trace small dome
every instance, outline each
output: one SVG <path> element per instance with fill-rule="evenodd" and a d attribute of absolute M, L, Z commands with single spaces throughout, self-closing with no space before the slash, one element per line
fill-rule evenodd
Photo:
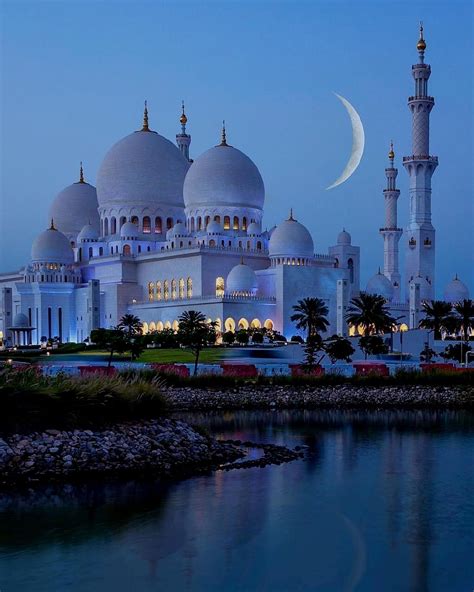
<path fill-rule="evenodd" d="M 168 240 L 174 237 L 183 236 L 189 236 L 188 230 L 187 229 L 184 223 L 179 221 L 172 228 L 167 231 L 166 236 L 167 240 Z"/>
<path fill-rule="evenodd" d="M 72 264 L 74 260 L 73 252 L 68 238 L 61 232 L 56 229 L 52 223 L 50 228 L 39 234 L 33 243 L 31 251 L 31 258 L 32 262 L 47 263 Z"/>
<path fill-rule="evenodd" d="M 314 244 L 311 235 L 305 226 L 298 222 L 290 215 L 289 219 L 284 221 L 277 226 L 271 235 L 269 243 L 269 253 L 270 257 L 293 257 L 312 258 L 314 254 Z"/>
<path fill-rule="evenodd" d="M 337 243 L 339 245 L 351 245 L 351 235 L 344 229 L 338 234 Z"/>
<path fill-rule="evenodd" d="M 138 238 L 139 234 L 138 226 L 130 221 L 128 221 L 123 224 L 120 230 L 120 235 L 122 239 L 134 239 Z"/>
<path fill-rule="evenodd" d="M 392 300 L 394 293 L 394 289 L 389 279 L 379 271 L 368 281 L 366 288 L 366 292 L 370 294 L 379 295 L 383 297 L 388 301 Z"/>
<path fill-rule="evenodd" d="M 220 145 L 210 149 L 196 159 L 189 169 L 184 182 L 184 201 L 187 208 L 231 206 L 238 207 L 263 209 L 265 191 L 263 181 L 259 171 L 255 164 L 242 151 L 227 145 Z"/>
<path fill-rule="evenodd" d="M 452 281 L 448 283 L 444 291 L 444 299 L 446 302 L 453 303 L 461 302 L 461 301 L 469 299 L 469 291 L 467 287 L 456 275 Z"/>
<path fill-rule="evenodd" d="M 20 312 L 21 313 L 18 313 L 14 316 L 13 321 L 12 327 L 17 328 L 26 328 L 30 326 L 30 323 L 28 318 L 25 314 Z"/>
<path fill-rule="evenodd" d="M 77 242 L 81 242 L 96 241 L 99 239 L 99 233 L 95 227 L 91 224 L 86 224 L 82 229 L 77 237 Z"/>
<path fill-rule="evenodd" d="M 77 235 L 85 225 L 91 223 L 95 228 L 99 229 L 99 220 L 97 194 L 95 187 L 83 181 L 79 181 L 63 189 L 56 197 L 50 207 L 49 212 L 49 218 L 53 219 L 58 230 L 67 235 L 77 236 Z"/>
<path fill-rule="evenodd" d="M 226 286 L 226 292 L 232 294 L 255 294 L 258 287 L 258 281 L 254 270 L 247 265 L 241 263 L 232 268 L 227 277 Z"/>
<path fill-rule="evenodd" d="M 247 230 L 247 234 L 250 235 L 261 235 L 261 231 L 259 226 L 256 222 L 252 222 L 248 225 Z"/>
<path fill-rule="evenodd" d="M 218 222 L 214 220 L 209 222 L 206 228 L 206 232 L 209 234 L 221 234 L 223 233 L 223 229 L 222 225 Z"/>

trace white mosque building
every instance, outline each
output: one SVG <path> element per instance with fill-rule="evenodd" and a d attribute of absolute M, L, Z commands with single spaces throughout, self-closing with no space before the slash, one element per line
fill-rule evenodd
<path fill-rule="evenodd" d="M 240 327 L 265 327 L 289 336 L 297 333 L 291 319 L 294 304 L 303 297 L 323 298 L 329 309 L 330 332 L 345 335 L 351 332 L 345 321 L 348 302 L 360 292 L 360 248 L 351 244 L 351 235 L 343 229 L 325 254 L 315 253 L 312 236 L 293 214 L 269 231 L 263 228 L 265 189 L 259 170 L 249 157 L 228 143 L 224 126 L 220 143 L 192 161 L 189 154 L 191 137 L 186 130 L 187 118 L 183 109 L 176 144 L 150 129 L 146 104 L 142 128 L 120 140 L 107 152 L 97 175 L 97 189 L 85 181 L 81 165 L 79 180 L 58 193 L 49 210 L 50 227 L 40 233 L 32 245 L 30 261 L 18 273 L 0 274 L 0 339 L 7 344 L 37 343 L 57 336 L 62 342 L 82 342 L 95 328 L 116 326 L 123 315 L 130 312 L 142 320 L 145 332 L 177 327 L 180 314 L 185 310 L 198 309 L 222 331 L 234 331 Z M 410 222 L 405 232 L 397 226 L 397 190 L 393 146 L 389 154 L 385 194 L 386 218 L 380 231 L 384 241 L 384 268 L 369 280 L 365 291 L 385 296 L 401 329 L 418 328 L 422 300 L 435 298 L 435 231 L 431 223 L 431 177 L 438 164 L 438 158 L 429 154 L 429 115 L 435 100 L 426 93 L 431 67 L 424 62 L 425 43 L 422 29 L 418 43 L 419 61 L 412 68 L 416 93 L 407 101 L 412 114 L 413 154 L 402 159 L 410 179 Z M 456 277 L 444 291 L 444 299 L 454 302 L 470 297 L 466 286 Z M 403 282 L 399 272 L 398 242 L 403 235 L 406 254 L 406 276 Z"/>

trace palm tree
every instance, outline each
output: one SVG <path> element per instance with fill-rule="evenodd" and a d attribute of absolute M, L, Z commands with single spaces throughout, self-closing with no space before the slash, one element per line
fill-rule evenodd
<path fill-rule="evenodd" d="M 207 322 L 206 318 L 201 312 L 194 310 L 189 310 L 182 313 L 178 319 L 179 323 L 178 335 L 177 335 L 179 343 L 185 347 L 187 347 L 195 354 L 194 375 L 196 375 L 200 353 L 202 349 L 210 343 L 215 342 L 216 336 L 216 322 Z"/>
<path fill-rule="evenodd" d="M 329 311 L 327 306 L 322 299 L 310 297 L 298 301 L 298 303 L 292 307 L 295 312 L 291 317 L 291 321 L 295 322 L 297 329 L 302 329 L 307 331 L 307 340 L 308 340 L 321 332 L 325 332 L 329 324 L 329 322 L 326 317 Z"/>
<path fill-rule="evenodd" d="M 450 303 L 438 300 L 433 300 L 431 301 L 425 301 L 421 304 L 426 317 L 420 321 L 419 326 L 421 328 L 433 330 L 435 340 L 441 340 L 441 330 L 444 329 L 452 330 L 454 318 L 452 312 L 452 306 Z"/>
<path fill-rule="evenodd" d="M 456 321 L 457 329 L 462 332 L 464 342 L 468 342 L 470 332 L 474 327 L 474 301 L 470 299 L 465 299 L 462 301 L 454 304 L 453 308 L 456 314 Z"/>
<path fill-rule="evenodd" d="M 134 315 L 130 314 L 125 314 L 120 320 L 117 328 L 123 331 L 127 332 L 129 338 L 135 335 L 141 334 L 143 325 L 138 317 Z"/>
<path fill-rule="evenodd" d="M 385 305 L 387 301 L 382 296 L 361 292 L 359 296 L 352 299 L 346 316 L 346 321 L 353 326 L 362 326 L 364 337 L 368 337 L 369 335 L 390 332 L 396 321 L 390 314 Z"/>

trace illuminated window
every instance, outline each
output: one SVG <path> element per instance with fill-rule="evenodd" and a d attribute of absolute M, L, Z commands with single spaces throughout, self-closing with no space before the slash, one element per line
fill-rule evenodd
<path fill-rule="evenodd" d="M 155 217 L 155 223 L 154 232 L 157 233 L 161 233 L 162 231 L 162 221 L 161 217 Z"/>
<path fill-rule="evenodd" d="M 179 298 L 182 299 L 185 297 L 185 283 L 184 278 L 180 278 L 179 283 Z"/>
<path fill-rule="evenodd" d="M 238 323 L 239 330 L 240 329 L 247 329 L 249 328 L 249 324 L 246 318 L 241 318 Z"/>
<path fill-rule="evenodd" d="M 233 318 L 229 317 L 225 320 L 224 326 L 225 330 L 225 331 L 229 331 L 234 332 L 235 330 L 235 322 Z"/>
<path fill-rule="evenodd" d="M 125 244 L 123 248 L 123 255 L 131 255 L 131 249 L 130 245 L 126 244 Z"/>
<path fill-rule="evenodd" d="M 162 285 L 161 281 L 157 281 L 156 284 L 156 300 L 161 300 L 162 298 Z"/>
<path fill-rule="evenodd" d="M 192 298 L 193 292 L 193 284 L 192 279 L 193 278 L 189 277 L 187 279 L 187 298 Z"/>
<path fill-rule="evenodd" d="M 230 228 L 230 217 L 228 216 L 224 216 L 224 228 L 225 230 L 229 230 Z"/>
<path fill-rule="evenodd" d="M 175 279 L 172 279 L 171 284 L 171 296 L 173 300 L 177 298 L 177 283 Z"/>
<path fill-rule="evenodd" d="M 268 330 L 273 330 L 274 326 L 273 321 L 269 319 L 266 319 L 264 323 L 264 327 Z"/>
<path fill-rule="evenodd" d="M 197 229 L 200 230 L 202 229 L 202 220 L 200 216 L 198 216 L 197 221 Z"/>
<path fill-rule="evenodd" d="M 149 216 L 145 216 L 143 219 L 143 233 L 151 233 L 151 220 Z"/>
<path fill-rule="evenodd" d="M 209 246 L 214 247 L 216 246 L 216 241 L 213 239 L 212 238 L 209 242 Z"/>
<path fill-rule="evenodd" d="M 168 280 L 165 280 L 164 283 L 164 300 L 168 300 L 169 298 L 169 284 Z"/>
<path fill-rule="evenodd" d="M 149 327 L 147 322 L 143 322 L 142 325 L 142 334 L 144 335 L 148 334 L 149 330 Z"/>
<path fill-rule="evenodd" d="M 154 322 L 150 322 L 149 327 L 149 332 L 154 332 L 156 329 L 155 323 Z"/>
<path fill-rule="evenodd" d="M 174 320 L 172 324 L 172 328 L 176 333 L 179 329 L 179 324 L 177 320 Z"/>
<path fill-rule="evenodd" d="M 233 219 L 233 228 L 234 230 L 238 230 L 239 228 L 239 218 L 236 216 L 234 216 Z"/>
<path fill-rule="evenodd" d="M 215 286 L 216 290 L 216 297 L 220 297 L 224 296 L 225 290 L 225 282 L 223 277 L 217 277 Z"/>
<path fill-rule="evenodd" d="M 256 328 L 260 329 L 261 328 L 261 324 L 259 320 L 259 319 L 254 318 L 251 322 L 251 326 L 252 328 Z"/>
<path fill-rule="evenodd" d="M 154 299 L 154 284 L 153 282 L 149 282 L 148 287 L 148 295 L 149 301 L 153 301 Z"/>
<path fill-rule="evenodd" d="M 243 230 L 247 230 L 247 218 L 245 217 L 243 217 L 242 222 L 242 228 Z"/>
<path fill-rule="evenodd" d="M 169 217 L 166 222 L 167 228 L 168 230 L 172 228 L 173 226 L 173 219 Z"/>
<path fill-rule="evenodd" d="M 157 331 L 163 331 L 164 327 L 164 325 L 162 321 L 159 321 L 157 324 Z"/>

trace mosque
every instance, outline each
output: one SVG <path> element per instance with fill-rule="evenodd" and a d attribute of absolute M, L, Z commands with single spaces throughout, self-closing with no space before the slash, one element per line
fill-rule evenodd
<path fill-rule="evenodd" d="M 293 213 L 274 228 L 266 231 L 262 225 L 265 191 L 260 171 L 248 156 L 228 142 L 224 125 L 220 142 L 193 161 L 190 157 L 191 137 L 186 130 L 187 120 L 183 105 L 176 145 L 150 128 L 146 103 L 142 128 L 119 140 L 106 154 L 97 175 L 97 188 L 85 181 L 81 164 L 79 180 L 61 191 L 50 205 L 50 226 L 39 234 L 32 246 L 30 260 L 19 272 L 0 274 L 0 340 L 6 344 L 36 344 L 56 337 L 63 342 L 83 342 L 95 328 L 115 326 L 126 312 L 139 316 L 145 332 L 177 327 L 181 312 L 195 308 L 217 323 L 219 331 L 234 331 L 240 327 L 264 327 L 289 337 L 297 332 L 290 319 L 293 305 L 304 296 L 324 299 L 329 309 L 329 334 L 354 334 L 344 321 L 349 301 L 360 292 L 360 250 L 343 229 L 325 254 L 315 253 L 312 235 Z M 412 154 L 403 158 L 403 165 L 409 176 L 409 223 L 405 231 L 398 227 L 395 155 L 391 146 L 386 170 L 385 219 L 381 232 L 384 247 L 383 268 L 369 280 L 365 291 L 385 296 L 401 330 L 418 328 L 422 300 L 435 297 L 435 230 L 431 222 L 431 179 L 439 160 L 429 152 L 429 117 L 435 100 L 427 93 L 431 67 L 423 61 L 426 47 L 422 27 L 417 45 L 419 62 L 411 67 L 416 89 L 407 102 L 412 115 Z M 444 299 L 453 303 L 469 297 L 467 288 L 456 276 L 444 291 Z M 406 260 L 403 283 L 399 270 L 399 242 L 402 237 Z"/>

